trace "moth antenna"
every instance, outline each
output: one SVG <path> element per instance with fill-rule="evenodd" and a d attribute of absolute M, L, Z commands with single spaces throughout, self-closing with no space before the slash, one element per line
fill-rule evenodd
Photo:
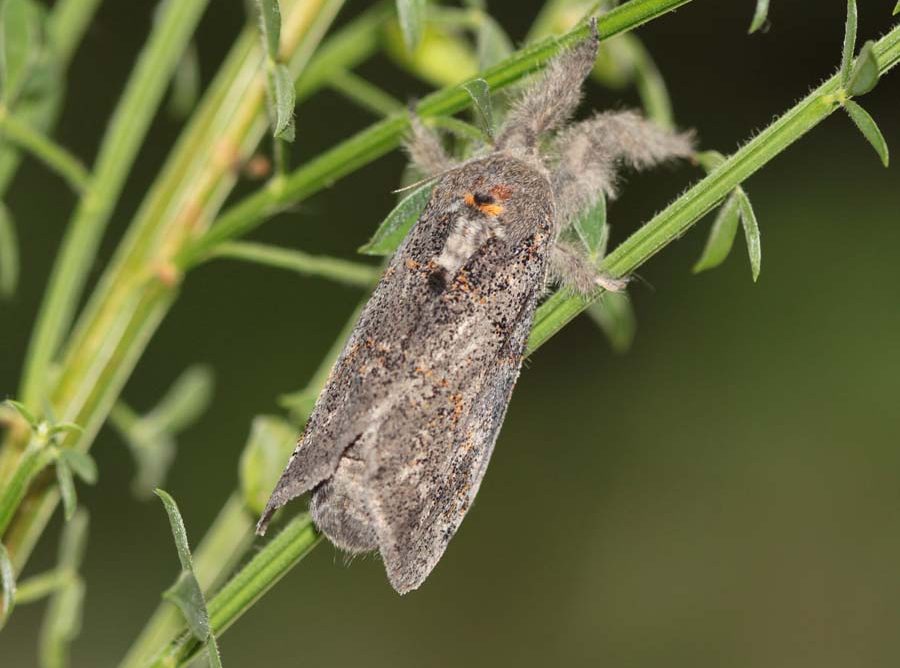
<path fill-rule="evenodd" d="M 555 129 L 567 121 L 580 102 L 582 85 L 592 69 L 598 53 L 599 39 L 596 18 L 591 20 L 591 36 L 551 60 L 542 77 L 527 88 L 513 106 L 496 143 L 498 149 L 518 148 L 535 149 L 542 134 Z"/>

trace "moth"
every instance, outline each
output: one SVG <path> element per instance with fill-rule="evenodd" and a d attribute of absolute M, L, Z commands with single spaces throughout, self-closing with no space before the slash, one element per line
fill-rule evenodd
<path fill-rule="evenodd" d="M 565 125 L 580 101 L 582 83 L 593 67 L 600 41 L 594 21 L 592 35 L 551 61 L 541 78 L 526 88 L 512 108 L 494 143 L 460 165 L 444 152 L 440 138 L 414 117 L 407 148 L 414 165 L 437 180 L 428 205 L 391 260 L 336 363 L 304 431 L 257 525 L 262 534 L 275 510 L 298 496 L 311 491 L 310 511 L 315 524 L 338 547 L 350 553 L 379 551 L 392 586 L 401 594 L 417 588 L 435 567 L 473 502 L 483 478 L 519 373 L 536 306 L 549 284 L 560 284 L 586 294 L 619 282 L 598 272 L 583 250 L 561 236 L 581 213 L 614 194 L 618 167 L 643 168 L 693 152 L 690 135 L 665 132 L 634 112 L 602 113 L 572 125 Z"/>

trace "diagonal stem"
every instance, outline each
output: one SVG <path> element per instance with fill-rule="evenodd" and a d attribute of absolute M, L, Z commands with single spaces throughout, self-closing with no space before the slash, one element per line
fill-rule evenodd
<path fill-rule="evenodd" d="M 617 247 L 604 261 L 602 268 L 614 277 L 623 277 L 633 272 L 668 244 L 676 240 L 713 208 L 737 186 L 839 108 L 840 77 L 835 74 L 727 159 L 724 163 L 682 195 Z M 537 312 L 528 345 L 528 353 L 533 352 L 598 298 L 603 291 L 599 291 L 590 299 L 558 292 L 546 301 Z M 880 73 L 884 74 L 900 61 L 900 25 L 877 41 L 875 48 Z"/>

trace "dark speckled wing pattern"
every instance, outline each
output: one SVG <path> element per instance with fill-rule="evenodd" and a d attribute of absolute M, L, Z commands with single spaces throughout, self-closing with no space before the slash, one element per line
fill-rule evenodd
<path fill-rule="evenodd" d="M 494 154 L 450 172 L 439 181 L 423 215 L 398 250 L 362 314 L 319 399 L 301 439 L 259 523 L 262 529 L 273 511 L 301 493 L 313 490 L 311 509 L 316 524 L 338 546 L 353 552 L 378 550 L 383 557 L 391 584 L 402 593 L 418 587 L 440 558 L 478 491 L 517 377 L 537 301 L 543 289 L 552 234 L 553 200 L 547 179 L 528 165 L 506 155 Z M 436 288 L 433 278 L 437 260 L 459 216 L 466 215 L 463 193 L 502 185 L 509 193 L 506 228 L 478 247 L 459 271 Z"/>

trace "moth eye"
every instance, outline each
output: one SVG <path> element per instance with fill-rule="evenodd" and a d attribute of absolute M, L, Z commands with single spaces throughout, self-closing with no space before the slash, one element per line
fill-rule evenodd
<path fill-rule="evenodd" d="M 493 204 L 495 202 L 495 198 L 489 194 L 480 193 L 476 192 L 473 197 L 474 203 L 478 206 L 489 204 Z"/>

